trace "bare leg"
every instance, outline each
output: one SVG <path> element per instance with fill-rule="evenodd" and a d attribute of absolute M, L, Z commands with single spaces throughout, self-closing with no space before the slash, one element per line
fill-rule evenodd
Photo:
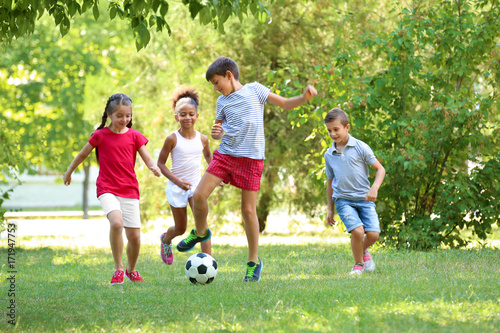
<path fill-rule="evenodd" d="M 187 207 L 178 208 L 170 206 L 173 215 L 174 221 L 174 226 L 170 227 L 167 231 L 165 237 L 164 235 L 163 242 L 168 245 L 172 243 L 173 238 L 174 238 L 185 233 L 187 225 L 187 218 L 188 220 L 187 211 Z"/>
<path fill-rule="evenodd" d="M 377 241 L 379 237 L 379 233 L 377 232 L 371 231 L 367 231 L 363 242 L 363 251 L 367 250 L 367 249 Z"/>
<path fill-rule="evenodd" d="M 127 238 L 128 242 L 127 247 L 127 256 L 128 260 L 127 269 L 129 273 L 135 271 L 135 268 L 139 255 L 141 243 L 140 245 L 140 228 L 129 228 L 125 227 L 125 231 Z"/>
<path fill-rule="evenodd" d="M 259 263 L 258 255 L 259 239 L 259 224 L 257 216 L 256 207 L 257 191 L 248 191 L 242 190 L 242 199 L 241 208 L 246 234 L 248 245 L 248 261 L 253 261 Z"/>
<path fill-rule="evenodd" d="M 364 235 L 364 228 L 365 227 L 361 226 L 356 228 L 351 231 L 351 246 L 355 262 L 356 263 L 363 263 L 363 247 L 364 241 L 363 243 Z"/>
<path fill-rule="evenodd" d="M 209 209 L 207 200 L 215 188 L 221 183 L 222 179 L 208 173 L 205 173 L 197 187 L 194 193 L 193 198 L 194 203 L 193 208 L 193 213 L 195 221 L 196 234 L 199 236 L 204 236 L 208 227 L 207 220 Z"/>
<path fill-rule="evenodd" d="M 208 240 L 199 244 L 201 244 L 201 250 L 202 252 L 207 254 L 212 255 L 211 248 L 211 239 Z"/>
<path fill-rule="evenodd" d="M 200 243 L 201 249 L 202 252 L 210 255 L 212 254 L 211 249 L 211 239 L 207 240 L 207 241 Z M 193 211 L 194 201 L 192 197 L 189 200 L 189 204 L 191 208 L 192 212 Z"/>
<path fill-rule="evenodd" d="M 123 224 L 122 215 L 120 211 L 111 211 L 107 216 L 110 223 L 110 231 L 109 236 L 111 248 L 115 265 L 115 270 L 123 270 L 124 266 L 122 261 L 123 253 Z"/>
<path fill-rule="evenodd" d="M 171 208 L 174 218 L 175 225 L 167 230 L 167 232 L 162 241 L 166 244 L 171 244 L 173 239 L 174 238 L 183 234 L 184 234 L 187 228 L 187 219 L 188 221 L 187 209 L 186 207 L 182 208 L 176 208 L 171 206 Z M 206 253 L 211 255 L 211 240 L 201 243 L 201 248 L 202 252 Z M 189 200 L 189 204 L 193 212 L 193 200 L 192 196 Z"/>

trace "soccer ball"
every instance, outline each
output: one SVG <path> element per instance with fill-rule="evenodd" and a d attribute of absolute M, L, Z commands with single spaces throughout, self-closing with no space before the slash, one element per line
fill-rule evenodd
<path fill-rule="evenodd" d="M 194 284 L 208 284 L 212 282 L 215 278 L 217 274 L 217 263 L 213 257 L 205 253 L 198 253 L 189 257 L 186 263 L 185 268 L 186 278 Z"/>

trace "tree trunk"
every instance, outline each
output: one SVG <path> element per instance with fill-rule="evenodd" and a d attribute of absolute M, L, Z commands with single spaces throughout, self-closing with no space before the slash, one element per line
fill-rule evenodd
<path fill-rule="evenodd" d="M 257 206 L 257 214 L 259 225 L 259 232 L 263 232 L 266 228 L 267 218 L 270 212 L 270 206 L 272 198 L 272 191 L 270 191 L 266 189 L 264 189 Z"/>
<path fill-rule="evenodd" d="M 83 162 L 84 174 L 85 174 L 83 186 L 83 198 L 82 202 L 83 210 L 83 218 L 85 219 L 89 219 L 88 208 L 88 191 L 89 187 L 90 167 L 90 163 L 88 162 Z"/>

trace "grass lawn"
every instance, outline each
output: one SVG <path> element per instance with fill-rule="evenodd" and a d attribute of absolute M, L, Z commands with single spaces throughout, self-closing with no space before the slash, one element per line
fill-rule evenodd
<path fill-rule="evenodd" d="M 359 277 L 348 276 L 352 259 L 348 243 L 317 242 L 309 244 L 263 244 L 259 251 L 264 264 L 261 283 L 243 283 L 247 246 L 213 245 L 213 253 L 219 264 L 218 276 L 212 284 L 204 286 L 191 284 L 185 277 L 183 265 L 188 257 L 195 252 L 181 253 L 176 252 L 173 266 L 164 265 L 160 258 L 157 245 L 143 245 L 138 267 L 146 282 L 142 284 L 133 284 L 127 279 L 123 285 L 109 286 L 114 264 L 109 248 L 85 247 L 18 247 L 16 255 L 16 277 L 17 327 L 7 324 L 6 310 L 8 285 L 6 259 L 2 259 L 1 282 L 0 286 L 2 315 L 0 332 L 194 332 L 217 331 L 264 332 L 500 332 L 500 249 L 490 248 L 462 250 L 439 250 L 427 252 L 410 252 L 376 248 L 372 253 L 377 266 L 376 271 Z M 6 253 L 6 243 L 2 241 L 1 252 Z"/>

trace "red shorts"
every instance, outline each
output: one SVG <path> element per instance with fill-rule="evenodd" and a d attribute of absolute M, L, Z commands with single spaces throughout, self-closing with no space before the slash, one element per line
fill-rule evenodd
<path fill-rule="evenodd" d="M 222 154 L 215 150 L 213 156 L 213 158 L 206 171 L 207 172 L 219 178 L 223 179 L 223 181 L 243 190 L 254 191 L 258 191 L 260 188 L 260 183 L 263 170 L 263 160 L 253 159 L 242 157 L 238 157 Z"/>

